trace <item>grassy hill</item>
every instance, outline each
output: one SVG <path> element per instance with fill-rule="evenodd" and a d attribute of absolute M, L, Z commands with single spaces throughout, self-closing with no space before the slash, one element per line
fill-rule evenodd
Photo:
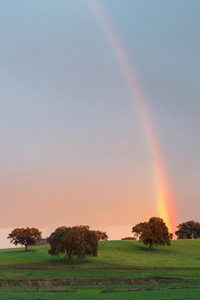
<path fill-rule="evenodd" d="M 152 252 L 147 251 L 147 247 L 135 241 L 104 241 L 99 243 L 99 248 L 98 257 L 95 258 L 91 257 L 84 259 L 78 259 L 74 258 L 71 266 L 80 266 L 87 268 L 94 268 L 104 266 L 123 266 L 163 268 L 177 268 L 200 267 L 200 240 L 175 240 L 170 247 L 166 246 L 164 247 L 155 247 Z M 27 253 L 21 248 L 4 249 L 0 250 L 0 266 L 28 265 L 37 266 L 46 266 L 69 267 L 67 260 L 64 256 L 54 257 L 48 254 L 49 246 L 42 246 L 38 247 L 30 247 Z"/>
<path fill-rule="evenodd" d="M 159 299 L 200 299 L 198 295 L 200 291 L 200 240 L 175 240 L 170 247 L 155 247 L 152 252 L 148 252 L 146 247 L 136 241 L 104 241 L 99 243 L 99 250 L 98 257 L 89 257 L 82 260 L 73 258 L 73 264 L 68 264 L 67 260 L 64 256 L 54 257 L 48 254 L 48 246 L 30 247 L 28 252 L 25 252 L 23 248 L 1 249 L 0 252 L 0 291 L 5 291 L 5 286 L 8 291 L 0 294 L 0 299 L 23 299 L 22 296 L 27 299 L 35 299 L 31 293 L 36 291 L 36 286 L 40 286 L 39 293 L 40 297 L 36 299 L 56 299 L 57 292 L 45 290 L 45 286 L 60 288 L 68 288 L 72 289 L 78 286 L 78 292 L 74 293 L 63 293 L 59 295 L 59 299 L 90 299 L 95 292 L 95 298 L 100 299 L 128 299 L 128 289 L 139 289 L 134 295 L 134 299 L 150 299 L 156 297 L 154 293 L 159 293 Z M 177 289 L 170 297 L 171 289 Z M 181 298 L 173 298 L 176 293 Z M 12 295 L 17 298 L 9 298 L 13 290 Z M 120 298 L 118 295 L 120 291 Z"/>

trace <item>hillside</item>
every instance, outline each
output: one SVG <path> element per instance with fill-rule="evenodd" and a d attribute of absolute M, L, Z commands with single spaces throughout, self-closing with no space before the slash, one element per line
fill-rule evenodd
<path fill-rule="evenodd" d="M 164 291 L 163 295 L 160 291 L 159 299 L 170 299 L 166 295 L 172 299 L 178 299 L 173 297 L 176 293 L 171 293 L 170 289 L 178 289 L 177 294 L 180 299 L 200 299 L 197 296 L 200 290 L 200 240 L 173 240 L 171 247 L 155 247 L 152 252 L 148 252 L 146 247 L 136 241 L 104 241 L 99 243 L 99 253 L 97 258 L 89 257 L 83 260 L 77 259 L 73 259 L 73 264 L 68 264 L 65 256 L 53 257 L 47 253 L 50 246 L 30 247 L 28 252 L 25 252 L 23 248 L 4 249 L 0 250 L 0 290 L 5 292 L 5 285 L 7 289 L 7 293 L 2 296 L 0 294 L 0 299 L 12 299 L 14 294 L 17 298 L 14 299 L 21 299 L 20 292 L 23 286 L 23 293 L 27 292 L 36 291 L 35 286 L 41 286 L 40 292 L 45 292 L 45 296 L 37 299 L 46 299 L 48 293 L 48 299 L 57 299 L 52 296 L 51 289 L 56 287 L 70 288 L 75 285 L 78 286 L 79 293 L 87 294 L 87 297 L 76 298 L 79 294 L 71 295 L 67 298 L 63 296 L 58 299 L 90 299 L 90 294 L 95 291 L 96 295 L 100 293 L 99 299 L 113 299 L 102 293 L 106 286 L 109 282 L 109 289 L 126 289 L 139 289 L 137 296 L 146 299 L 153 299 L 156 290 Z M 128 299 L 123 293 L 127 294 L 121 290 L 121 299 Z M 148 287 L 148 298 L 142 294 Z M 46 289 L 46 285 L 50 288 L 50 292 Z M 142 299 L 136 297 L 134 293 L 134 299 Z M 100 287 L 95 289 L 96 284 Z M 11 296 L 9 291 L 13 291 Z"/>
<path fill-rule="evenodd" d="M 81 260 L 79 259 L 73 258 L 73 262 L 70 266 L 67 262 L 67 260 L 64 256 L 54 257 L 48 254 L 49 246 L 30 247 L 28 252 L 23 251 L 23 248 L 18 248 L 4 249 L 0 250 L 0 266 L 28 265 L 37 266 L 44 266 L 70 267 L 81 266 L 85 268 L 93 268 L 105 266 L 117 266 L 142 267 L 147 268 L 151 267 L 156 268 L 192 268 L 190 267 L 200 268 L 200 240 L 173 240 L 171 246 L 159 247 L 155 247 L 152 252 L 147 252 L 147 247 L 135 241 L 103 241 L 99 242 L 99 247 L 98 258 L 89 257 Z"/>

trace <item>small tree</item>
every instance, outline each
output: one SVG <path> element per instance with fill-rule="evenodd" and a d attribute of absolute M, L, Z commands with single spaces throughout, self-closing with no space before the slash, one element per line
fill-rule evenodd
<path fill-rule="evenodd" d="M 174 233 L 179 237 L 176 238 L 181 239 L 196 239 L 200 238 L 200 223 L 192 220 L 187 222 L 181 223 L 177 226 L 178 230 Z"/>
<path fill-rule="evenodd" d="M 155 245 L 170 245 L 171 243 L 171 239 L 173 235 L 169 233 L 169 231 L 166 225 L 162 219 L 158 217 L 151 217 L 148 222 L 139 223 L 132 228 L 132 232 L 134 233 L 135 237 L 139 238 L 139 242 L 141 242 L 145 245 L 149 245 L 149 251 L 151 251 L 154 244 Z"/>
<path fill-rule="evenodd" d="M 124 237 L 126 238 L 122 238 L 120 239 L 124 241 L 129 240 L 137 240 L 136 237 Z"/>
<path fill-rule="evenodd" d="M 39 239 L 40 241 L 41 237 L 41 232 L 36 228 L 32 228 L 26 227 L 28 228 L 16 228 L 9 234 L 7 238 L 11 240 L 9 241 L 15 245 L 21 244 L 19 245 L 25 246 L 25 251 L 27 251 L 27 247 L 33 245 L 35 245 L 37 240 Z"/>
<path fill-rule="evenodd" d="M 102 239 L 104 240 L 108 238 L 105 232 L 95 231 L 90 230 L 90 226 L 80 226 L 68 227 L 62 226 L 64 227 L 59 227 L 52 233 L 48 239 L 50 246 L 49 254 L 54 255 L 65 254 L 68 258 L 68 262 L 71 263 L 73 255 L 79 258 L 84 258 L 87 256 L 97 256 L 98 250 L 98 241 Z"/>

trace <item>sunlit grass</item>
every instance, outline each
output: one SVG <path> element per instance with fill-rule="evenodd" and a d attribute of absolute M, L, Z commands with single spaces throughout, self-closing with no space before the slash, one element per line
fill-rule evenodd
<path fill-rule="evenodd" d="M 175 240 L 170 247 L 155 247 L 152 252 L 148 252 L 148 248 L 136 241 L 104 241 L 99 243 L 99 250 L 98 257 L 89 257 L 82 260 L 74 258 L 72 264 L 67 264 L 67 258 L 63 256 L 57 257 L 53 257 L 47 253 L 50 246 L 30 247 L 28 252 L 25 252 L 23 248 L 4 249 L 0 250 L 0 281 L 3 285 L 0 289 L 0 299 L 53 299 L 70 299 L 74 300 L 83 299 L 123 299 L 169 299 L 200 299 L 199 295 L 200 289 L 200 240 Z M 74 294 L 69 292 L 55 292 L 55 289 L 73 289 L 74 280 L 75 278 L 78 285 L 78 292 Z M 106 282 L 110 283 L 111 293 L 104 293 L 106 286 Z M 127 291 L 132 288 L 140 289 L 136 291 Z M 31 281 L 31 286 L 27 285 L 27 281 Z M 42 283 L 38 290 L 36 285 Z M 49 293 L 48 289 L 53 290 Z M 63 284 L 59 287 L 61 281 Z M 48 287 L 44 287 L 46 283 Z"/>
<path fill-rule="evenodd" d="M 70 268 L 98 268 L 112 266 L 130 267 L 159 268 L 200 268 L 200 240 L 174 240 L 169 248 L 168 246 L 162 247 L 155 247 L 152 252 L 147 251 L 147 247 L 135 241 L 104 241 L 99 243 L 99 248 L 98 257 L 88 257 L 82 260 L 74 258 L 71 266 L 67 262 L 67 258 L 63 256 L 57 257 L 53 257 L 47 253 L 50 246 L 30 247 L 28 252 L 25 252 L 23 248 L 16 248 L 0 250 L 0 266 L 20 266 L 31 265 L 37 267 L 61 267 L 61 268 L 70 266 Z"/>

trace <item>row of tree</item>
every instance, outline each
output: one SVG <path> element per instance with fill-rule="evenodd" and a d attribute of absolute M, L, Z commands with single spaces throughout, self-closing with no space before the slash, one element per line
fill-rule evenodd
<path fill-rule="evenodd" d="M 57 228 L 47 239 L 50 245 L 49 254 L 59 256 L 59 254 L 65 254 L 68 258 L 68 262 L 72 262 L 72 257 L 75 256 L 79 258 L 83 258 L 87 256 L 97 256 L 98 250 L 98 242 L 101 240 L 107 240 L 108 238 L 106 232 L 91 230 L 89 226 L 79 226 L 69 227 L 63 226 Z M 134 238 L 124 238 L 127 239 L 137 239 L 144 244 L 149 246 L 149 251 L 151 251 L 154 245 L 170 245 L 173 237 L 162 218 L 155 217 L 151 217 L 148 222 L 142 222 L 136 225 L 131 229 L 134 234 Z M 26 252 L 28 246 L 35 245 L 41 238 L 42 233 L 36 228 L 15 228 L 8 236 L 12 244 L 25 246 Z M 179 239 L 195 239 L 200 238 L 200 223 L 192 220 L 187 222 L 182 223 L 177 226 L 178 229 L 175 233 Z"/>
<path fill-rule="evenodd" d="M 108 238 L 106 232 L 91 230 L 89 226 L 81 226 L 67 227 L 63 226 L 57 228 L 47 239 L 50 245 L 49 254 L 59 256 L 59 254 L 65 254 L 68 258 L 68 262 L 71 263 L 72 261 L 72 257 L 75 256 L 79 258 L 84 258 L 87 256 L 97 256 L 98 250 L 98 242 L 101 240 L 107 240 Z M 25 246 L 25 251 L 27 251 L 27 247 L 32 245 L 36 245 L 39 240 L 41 240 L 41 232 L 36 228 L 28 228 L 15 228 L 7 237 L 13 244 Z"/>

